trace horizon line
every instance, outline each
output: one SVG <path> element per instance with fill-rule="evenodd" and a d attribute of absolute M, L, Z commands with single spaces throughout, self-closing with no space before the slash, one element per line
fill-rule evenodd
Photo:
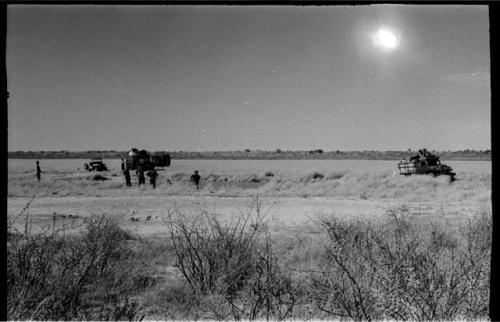
<path fill-rule="evenodd" d="M 249 153 L 253 152 L 266 153 L 279 153 L 302 152 L 332 153 L 345 152 L 418 152 L 420 149 L 412 150 L 354 150 L 324 150 L 320 148 L 316 149 L 298 150 L 285 150 L 279 148 L 272 150 L 253 149 L 233 150 L 160 150 L 145 150 L 148 151 L 163 151 L 173 153 L 218 153 L 241 152 Z M 127 150 L 18 150 L 6 151 L 9 153 L 38 153 L 47 152 L 51 153 L 56 152 L 79 153 L 88 152 L 128 152 L 132 149 Z M 433 149 L 428 151 L 443 152 L 484 152 L 491 151 L 491 149 L 477 149 L 464 148 L 466 149 L 454 150 Z"/>

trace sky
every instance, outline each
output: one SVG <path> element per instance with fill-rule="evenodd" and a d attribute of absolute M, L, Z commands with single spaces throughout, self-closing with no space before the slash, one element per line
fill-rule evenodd
<path fill-rule="evenodd" d="M 70 150 L 128 150 L 132 148 L 172 151 L 271 150 L 415 150 L 425 147 L 429 150 L 491 149 L 490 67 L 488 7 L 479 5 L 379 5 L 352 6 L 264 6 L 150 5 L 8 5 L 7 30 L 8 142 L 8 151 Z"/>

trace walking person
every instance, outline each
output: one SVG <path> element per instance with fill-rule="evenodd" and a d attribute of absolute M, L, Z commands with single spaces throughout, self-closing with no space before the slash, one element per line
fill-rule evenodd
<path fill-rule="evenodd" d="M 41 180 L 41 169 L 39 165 L 39 161 L 37 159 L 36 164 L 36 176 L 39 183 Z"/>
<path fill-rule="evenodd" d="M 123 171 L 123 173 L 125 177 L 126 185 L 130 187 L 131 185 L 131 179 L 130 172 L 128 168 L 125 168 Z"/>
<path fill-rule="evenodd" d="M 200 177 L 201 179 L 200 175 L 199 175 L 197 170 L 195 170 L 193 175 L 191 176 L 191 180 L 195 185 L 197 190 L 199 187 Z"/>
<path fill-rule="evenodd" d="M 121 170 L 124 171 L 125 169 L 125 164 L 124 159 L 121 159 Z"/>
<path fill-rule="evenodd" d="M 147 175 L 150 177 L 150 184 L 154 187 L 152 188 L 156 188 L 156 180 L 158 176 L 158 175 L 157 171 L 153 168 L 152 170 L 148 171 Z"/>

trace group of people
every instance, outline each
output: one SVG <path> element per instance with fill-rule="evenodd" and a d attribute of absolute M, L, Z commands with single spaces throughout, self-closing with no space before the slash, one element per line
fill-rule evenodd
<path fill-rule="evenodd" d="M 439 161 L 439 157 L 436 156 L 429 152 L 428 152 L 425 148 L 418 151 L 418 155 L 415 155 L 410 158 L 410 161 L 414 163 L 415 165 L 428 166 L 433 166 L 437 165 Z"/>
<path fill-rule="evenodd" d="M 127 168 L 123 159 L 122 159 L 121 165 L 121 169 L 124 176 L 125 180 L 127 186 L 132 186 L 131 179 L 130 171 L 128 167 Z M 150 179 L 150 183 L 154 189 L 156 187 L 156 183 L 158 176 L 158 172 L 153 168 L 146 172 L 146 174 Z M 142 165 L 137 166 L 136 174 L 138 178 L 138 186 L 145 184 L 145 173 L 144 169 Z M 199 189 L 199 185 L 201 177 L 196 169 L 191 177 L 191 182 L 195 185 L 196 189 Z M 41 170 L 40 165 L 38 159 L 36 162 L 36 176 L 39 183 L 41 180 Z"/>
<path fill-rule="evenodd" d="M 139 186 L 143 184 L 145 184 L 145 171 L 143 166 L 142 165 L 138 165 L 136 170 L 136 174 L 138 178 L 138 184 Z M 129 168 L 127 168 L 123 159 L 122 158 L 121 169 L 124 175 L 126 183 L 127 186 L 131 186 L 131 179 L 130 172 Z M 150 177 L 150 183 L 154 189 L 155 187 L 156 189 L 156 182 L 158 175 L 157 170 L 153 168 L 146 172 L 146 176 Z"/>
<path fill-rule="evenodd" d="M 143 165 L 139 164 L 137 167 L 136 173 L 138 180 L 138 186 L 145 184 L 145 173 Z M 131 181 L 130 170 L 125 164 L 124 160 L 122 158 L 121 169 L 124 175 L 127 186 L 132 186 Z M 154 189 L 156 187 L 156 183 L 158 176 L 157 170 L 153 168 L 146 172 L 146 174 L 150 179 L 150 183 Z M 198 190 L 201 177 L 196 169 L 190 179 Z"/>
<path fill-rule="evenodd" d="M 425 149 L 418 150 L 418 155 L 415 155 L 410 158 L 410 161 L 416 160 L 425 159 L 431 156 L 431 153 L 429 152 L 424 148 Z"/>

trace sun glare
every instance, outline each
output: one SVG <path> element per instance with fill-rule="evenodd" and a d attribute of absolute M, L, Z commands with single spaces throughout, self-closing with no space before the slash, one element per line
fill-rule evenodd
<path fill-rule="evenodd" d="M 374 34 L 373 39 L 373 43 L 376 47 L 387 50 L 392 50 L 397 48 L 399 44 L 399 40 L 395 33 L 394 32 L 390 30 L 385 28 L 381 28 Z"/>

